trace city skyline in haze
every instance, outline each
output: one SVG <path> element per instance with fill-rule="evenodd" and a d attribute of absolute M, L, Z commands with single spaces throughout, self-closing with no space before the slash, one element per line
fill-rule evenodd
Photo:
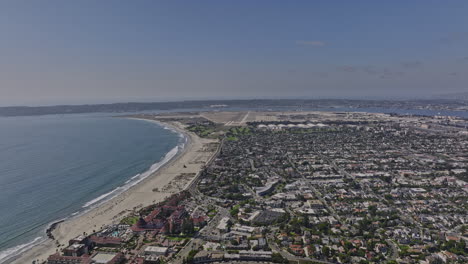
<path fill-rule="evenodd" d="M 0 3 L 0 26 L 2 34 L 0 45 L 0 106 L 15 105 L 39 105 L 211 99 L 264 98 L 411 98 L 463 92 L 468 91 L 468 3 L 464 1 L 279 1 L 145 1 L 132 2 L 102 1 L 52 1 L 5 1 Z"/>

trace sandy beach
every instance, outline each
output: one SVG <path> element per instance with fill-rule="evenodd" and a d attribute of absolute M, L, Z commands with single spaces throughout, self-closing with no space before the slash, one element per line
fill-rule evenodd
<path fill-rule="evenodd" d="M 166 197 L 187 187 L 194 177 L 215 152 L 212 148 L 208 148 L 208 144 L 216 142 L 215 140 L 201 138 L 191 132 L 185 131 L 182 124 L 178 123 L 168 123 L 168 125 L 185 134 L 189 139 L 183 151 L 157 171 L 136 185 L 121 194 L 81 215 L 61 223 L 51 232 L 56 240 L 49 239 L 45 242 L 34 247 L 21 255 L 10 263 L 25 264 L 32 263 L 34 260 L 45 261 L 49 255 L 54 254 L 58 248 L 57 243 L 62 248 L 67 245 L 69 240 L 84 233 L 89 234 L 93 233 L 93 230 L 99 230 L 102 226 L 118 222 L 132 211 L 151 204 L 161 201 Z"/>

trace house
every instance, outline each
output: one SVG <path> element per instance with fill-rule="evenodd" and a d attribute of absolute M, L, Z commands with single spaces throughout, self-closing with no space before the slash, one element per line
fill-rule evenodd
<path fill-rule="evenodd" d="M 290 251 L 294 254 L 298 256 L 301 256 L 305 254 L 304 250 L 301 245 L 293 244 L 289 246 Z"/>
<path fill-rule="evenodd" d="M 319 200 L 308 200 L 307 203 L 308 204 L 310 208 L 315 209 L 324 209 L 325 207 L 323 203 Z"/>

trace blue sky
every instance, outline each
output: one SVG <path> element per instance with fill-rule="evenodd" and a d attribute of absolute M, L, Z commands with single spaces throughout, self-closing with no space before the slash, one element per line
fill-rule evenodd
<path fill-rule="evenodd" d="M 462 1 L 232 1 L 33 1 L 11 0 L 0 2 L 0 105 L 115 102 L 218 98 L 305 98 L 350 98 L 387 98 L 425 96 L 468 91 L 468 1 Z"/>

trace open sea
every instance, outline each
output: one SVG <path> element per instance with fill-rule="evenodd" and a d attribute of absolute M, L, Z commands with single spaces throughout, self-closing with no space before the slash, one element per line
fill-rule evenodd
<path fill-rule="evenodd" d="M 151 122 L 91 114 L 89 115 L 74 115 L 0 118 L 0 263 L 5 262 L 7 258 L 26 250 L 33 245 L 45 239 L 45 231 L 51 223 L 83 212 L 124 191 L 141 180 L 177 154 L 185 140 L 180 134 Z"/>

